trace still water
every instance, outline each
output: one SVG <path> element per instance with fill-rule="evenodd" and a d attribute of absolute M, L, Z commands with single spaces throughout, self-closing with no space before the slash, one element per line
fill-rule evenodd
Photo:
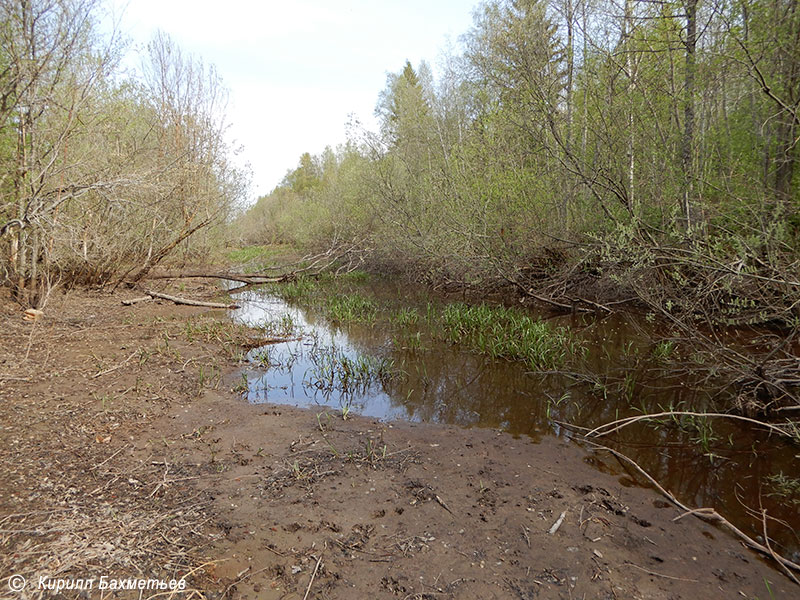
<path fill-rule="evenodd" d="M 372 297 L 383 310 L 370 324 L 353 323 L 339 328 L 326 320 L 322 311 L 299 304 L 288 303 L 268 291 L 250 290 L 231 294 L 242 307 L 230 312 L 233 320 L 255 327 L 280 322 L 292 328 L 292 340 L 260 347 L 248 353 L 249 365 L 243 372 L 248 382 L 247 399 L 252 403 L 288 404 L 333 413 L 355 413 L 387 420 L 405 420 L 502 429 L 516 435 L 579 438 L 573 426 L 590 429 L 623 417 L 666 410 L 715 411 L 716 391 L 698 383 L 691 373 L 673 374 L 654 358 L 653 330 L 646 320 L 629 314 L 604 317 L 536 315 L 571 330 L 582 342 L 585 349 L 578 373 L 535 373 L 527 365 L 480 356 L 446 341 L 422 321 L 415 324 L 413 337 L 393 324 L 389 316 L 405 308 L 423 309 L 431 301 L 424 292 L 384 280 L 359 286 L 358 292 Z M 712 507 L 756 539 L 761 533 L 761 525 L 747 513 L 764 507 L 769 515 L 790 525 L 771 524 L 770 533 L 781 552 L 797 560 L 800 555 L 800 539 L 791 529 L 800 530 L 800 496 L 778 496 L 774 481 L 781 476 L 800 477 L 800 447 L 733 420 L 716 419 L 696 422 L 635 424 L 599 441 L 630 456 L 685 504 L 694 507 Z M 333 363 L 364 366 L 364 374 L 391 367 L 393 377 L 365 376 L 343 387 L 329 369 Z M 623 484 L 632 485 L 633 480 L 618 463 L 597 465 L 612 470 Z"/>

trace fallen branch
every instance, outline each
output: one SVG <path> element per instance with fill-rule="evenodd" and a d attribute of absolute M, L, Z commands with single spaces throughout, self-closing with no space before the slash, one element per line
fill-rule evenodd
<path fill-rule="evenodd" d="M 348 244 L 334 240 L 329 249 L 316 255 L 307 255 L 295 262 L 271 267 L 262 267 L 262 274 L 247 274 L 223 272 L 200 272 L 194 271 L 188 272 L 148 274 L 148 279 L 210 278 L 240 282 L 246 286 L 295 281 L 298 277 L 315 278 L 327 271 L 332 271 L 335 276 L 352 271 L 364 262 L 364 254 L 369 251 L 362 248 L 363 243 L 354 241 Z M 276 273 L 271 276 L 270 272 Z"/>
<path fill-rule="evenodd" d="M 618 460 L 625 461 L 647 480 L 665 497 L 684 512 L 673 520 L 677 520 L 688 515 L 692 515 L 706 521 L 720 524 L 737 536 L 749 547 L 773 559 L 785 568 L 800 572 L 800 565 L 775 553 L 772 549 L 760 544 L 731 523 L 712 508 L 704 508 L 692 509 L 679 501 L 675 496 L 660 485 L 657 480 L 648 473 L 631 458 L 611 448 L 586 440 L 596 450 L 604 450 L 615 456 Z"/>
<path fill-rule="evenodd" d="M 219 279 L 239 282 L 248 285 L 255 285 L 271 283 L 277 283 L 289 281 L 295 277 L 294 272 L 279 276 L 269 277 L 258 275 L 246 275 L 234 273 L 180 272 L 182 273 L 166 273 L 149 275 L 147 279 L 173 279 L 196 278 L 206 278 Z"/>
<path fill-rule="evenodd" d="M 153 298 L 154 297 L 147 295 L 149 296 L 144 296 L 122 301 L 122 305 L 130 306 L 140 302 L 152 300 Z"/>
<path fill-rule="evenodd" d="M 152 297 L 171 301 L 177 304 L 214 308 L 232 309 L 240 307 L 234 303 L 229 304 L 191 300 L 152 291 L 146 291 L 147 294 Z"/>

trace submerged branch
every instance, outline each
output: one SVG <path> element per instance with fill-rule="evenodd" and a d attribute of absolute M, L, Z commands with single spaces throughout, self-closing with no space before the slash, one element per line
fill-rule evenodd
<path fill-rule="evenodd" d="M 787 422 L 787 427 L 791 425 L 792 430 L 788 430 L 779 425 L 775 425 L 740 415 L 724 413 L 709 413 L 685 411 L 663 411 L 665 412 L 633 416 L 613 421 L 600 426 L 587 432 L 585 437 L 602 437 L 618 431 L 627 426 L 640 421 L 653 420 L 664 417 L 680 416 L 728 418 L 746 422 L 760 426 L 787 438 L 797 440 L 800 432 L 796 424 L 792 422 Z"/>
<path fill-rule="evenodd" d="M 675 519 L 676 520 L 688 515 L 692 515 L 706 521 L 720 524 L 737 536 L 749 547 L 774 560 L 780 564 L 782 568 L 800 572 L 800 564 L 794 562 L 775 553 L 773 549 L 756 541 L 738 528 L 712 508 L 699 508 L 693 509 L 680 502 L 673 494 L 668 491 L 652 476 L 631 458 L 611 448 L 597 444 L 589 440 L 585 440 L 595 448 L 593 449 L 609 452 L 619 460 L 625 462 L 630 465 L 672 503 L 684 512 Z M 796 578 L 792 576 L 792 580 L 797 582 Z"/>

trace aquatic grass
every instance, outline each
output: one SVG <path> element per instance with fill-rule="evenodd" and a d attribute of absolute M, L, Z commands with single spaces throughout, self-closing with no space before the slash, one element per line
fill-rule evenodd
<path fill-rule="evenodd" d="M 452 303 L 445 306 L 439 317 L 439 326 L 444 337 L 453 343 L 463 344 L 472 351 L 495 358 L 524 362 L 533 369 L 539 370 L 556 368 L 563 364 L 570 355 L 580 350 L 581 346 L 569 333 L 567 329 L 554 326 L 514 309 L 486 304 L 472 305 L 461 303 Z"/>
<path fill-rule="evenodd" d="M 767 496 L 780 498 L 785 502 L 800 506 L 800 478 L 787 476 L 782 472 L 765 477 L 766 482 L 772 491 L 768 492 Z"/>
<path fill-rule="evenodd" d="M 315 353 L 312 357 L 314 366 L 305 373 L 304 383 L 326 393 L 337 391 L 347 394 L 351 394 L 365 391 L 374 384 L 386 384 L 396 373 L 393 359 L 363 354 L 350 356 L 334 348 L 326 348 Z"/>
<path fill-rule="evenodd" d="M 372 299 L 360 294 L 347 294 L 329 297 L 323 307 L 325 315 L 331 322 L 340 323 L 360 322 L 367 323 L 371 323 L 375 321 L 377 314 L 377 304 Z"/>
<path fill-rule="evenodd" d="M 392 345 L 395 349 L 413 352 L 420 352 L 425 350 L 426 348 L 423 342 L 422 333 L 418 331 L 414 332 L 405 331 L 400 334 L 393 336 L 392 341 Z"/>
<path fill-rule="evenodd" d="M 652 350 L 652 355 L 655 360 L 659 362 L 666 362 L 673 356 L 675 349 L 675 341 L 664 340 L 657 343 Z"/>
<path fill-rule="evenodd" d="M 258 331 L 260 335 L 267 337 L 290 338 L 299 335 L 301 331 L 301 327 L 295 320 L 294 316 L 290 313 L 282 313 L 279 317 L 266 320 L 257 324 L 254 328 Z"/>
<path fill-rule="evenodd" d="M 284 283 L 272 284 L 271 289 L 274 293 L 287 302 L 293 303 L 308 302 L 318 292 L 319 284 L 315 279 L 301 276 L 293 280 Z"/>
<path fill-rule="evenodd" d="M 393 313 L 389 318 L 390 322 L 397 327 L 406 328 L 417 324 L 421 318 L 416 308 L 402 308 Z"/>
<path fill-rule="evenodd" d="M 342 283 L 364 283 L 371 278 L 371 274 L 365 271 L 356 269 L 356 270 L 341 273 L 337 273 L 332 271 L 327 271 L 320 274 L 318 278 L 320 282 L 325 284 L 333 282 Z"/>

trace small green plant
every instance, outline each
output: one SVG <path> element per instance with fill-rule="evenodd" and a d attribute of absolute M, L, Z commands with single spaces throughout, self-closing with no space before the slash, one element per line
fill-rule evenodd
<path fill-rule="evenodd" d="M 667 362 L 672 356 L 675 349 L 675 345 L 674 341 L 670 341 L 664 340 L 665 341 L 658 342 L 653 349 L 652 353 L 654 360 L 661 362 Z"/>
<path fill-rule="evenodd" d="M 778 497 L 789 503 L 800 506 L 800 478 L 787 476 L 781 472 L 771 475 L 765 479 L 771 490 L 767 495 L 773 497 Z"/>
<path fill-rule="evenodd" d="M 555 399 L 548 395 L 548 399 L 546 405 L 546 417 L 548 421 L 551 420 L 551 412 L 553 407 L 558 407 L 570 399 L 571 396 L 569 391 L 566 391 L 559 399 Z"/>
<path fill-rule="evenodd" d="M 214 365 L 208 366 L 200 364 L 198 367 L 198 389 L 201 390 L 208 385 L 214 388 L 217 387 L 221 378 L 218 368 Z"/>
<path fill-rule="evenodd" d="M 414 308 L 402 308 L 391 315 L 390 319 L 391 323 L 397 327 L 406 328 L 417 324 L 420 318 L 419 312 Z"/>
<path fill-rule="evenodd" d="M 418 331 L 414 333 L 408 333 L 404 335 L 397 336 L 392 339 L 392 344 L 396 349 L 414 352 L 420 352 L 426 350 L 422 340 L 422 333 Z"/>
<path fill-rule="evenodd" d="M 104 394 L 101 396 L 96 393 L 93 393 L 94 400 L 101 402 L 101 407 L 104 412 L 108 410 L 111 404 L 115 399 L 114 395 L 110 393 Z"/>
<path fill-rule="evenodd" d="M 280 297 L 284 300 L 291 303 L 305 302 L 315 295 L 318 289 L 318 283 L 310 278 L 301 276 L 291 281 L 273 286 L 272 290 Z"/>
<path fill-rule="evenodd" d="M 233 389 L 234 393 L 245 394 L 249 391 L 249 383 L 248 378 L 246 373 L 242 372 L 239 381 Z"/>
<path fill-rule="evenodd" d="M 330 422 L 331 418 L 329 413 L 326 411 L 316 414 L 319 430 L 323 433 L 328 430 L 330 426 Z M 323 416 L 326 418 L 326 422 L 324 424 L 322 420 Z"/>

